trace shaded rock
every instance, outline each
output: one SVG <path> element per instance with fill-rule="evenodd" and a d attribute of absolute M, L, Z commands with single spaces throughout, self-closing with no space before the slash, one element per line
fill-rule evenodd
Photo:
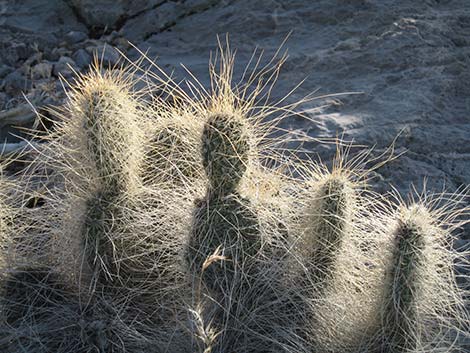
<path fill-rule="evenodd" d="M 62 56 L 53 66 L 53 72 L 56 77 L 58 77 L 61 75 L 67 78 L 67 77 L 71 77 L 73 74 L 73 69 L 77 69 L 76 65 L 73 59 L 69 57 L 65 56 Z"/>
<path fill-rule="evenodd" d="M 7 94 L 12 95 L 18 95 L 22 92 L 28 91 L 31 87 L 31 82 L 22 74 L 21 74 L 19 70 L 16 70 L 7 75 L 4 79 L 2 85 L 3 89 Z"/>
<path fill-rule="evenodd" d="M 129 40 L 123 37 L 117 37 L 113 42 L 114 45 L 118 48 L 123 51 L 125 51 L 130 48 Z"/>
<path fill-rule="evenodd" d="M 37 64 L 31 68 L 31 77 L 34 81 L 34 79 L 39 79 L 43 78 L 46 79 L 51 77 L 52 69 L 52 64 L 48 62 L 42 62 Z"/>
<path fill-rule="evenodd" d="M 68 2 L 75 10 L 79 16 L 89 27 L 100 28 L 104 28 L 106 27 L 112 29 L 119 27 L 128 19 L 139 15 L 159 6 L 160 4 L 168 2 L 164 0 L 122 0 L 118 1 L 112 0 L 103 0 L 99 1 L 89 0 L 68 0 Z"/>
<path fill-rule="evenodd" d="M 48 41 L 53 41 L 61 37 L 66 33 L 72 30 L 79 30 L 86 31 L 86 27 L 78 21 L 72 9 L 63 0 L 24 0 L 22 1 L 9 1 L 3 2 L 4 10 L 2 18 L 2 26 L 16 32 L 28 33 L 33 38 L 42 38 Z M 52 33 L 52 37 L 47 35 Z"/>
<path fill-rule="evenodd" d="M 33 49 L 28 45 L 24 43 L 11 42 L 7 42 L 3 47 L 0 53 L 0 57 L 2 62 L 10 66 L 16 66 L 19 61 L 27 59 L 31 55 L 33 54 Z"/>
<path fill-rule="evenodd" d="M 90 0 L 68 0 L 71 5 L 79 15 L 82 20 L 89 26 L 100 27 L 102 28 L 107 27 L 114 27 L 116 23 L 121 17 L 125 15 L 127 6 L 131 2 L 129 1 L 101 0 L 102 1 Z"/>
<path fill-rule="evenodd" d="M 90 64 L 92 60 L 91 56 L 87 51 L 83 49 L 79 49 L 73 54 L 72 58 L 80 69 L 82 69 L 86 67 Z"/>
<path fill-rule="evenodd" d="M 6 76 L 8 74 L 13 70 L 12 68 L 6 65 L 0 65 L 0 78 L 2 78 Z"/>
<path fill-rule="evenodd" d="M 144 40 L 162 31 L 167 29 L 176 24 L 179 19 L 204 11 L 215 5 L 219 4 L 221 1 L 211 0 L 190 0 L 192 1 L 161 2 L 151 8 L 147 11 L 143 11 L 127 19 L 121 30 L 122 35 L 132 42 Z"/>
<path fill-rule="evenodd" d="M 180 3 L 168 2 L 150 11 L 145 12 L 139 16 L 128 20 L 121 30 L 121 34 L 130 41 L 133 42 L 146 39 L 153 34 L 158 32 L 174 23 L 180 17 L 184 14 L 186 9 Z"/>
<path fill-rule="evenodd" d="M 310 111 L 326 100 L 308 103 L 304 106 L 306 119 L 296 116 L 285 119 L 282 127 L 289 131 L 301 131 L 309 139 L 341 136 L 367 146 L 377 145 L 382 151 L 403 131 L 395 146 L 409 151 L 405 156 L 378 171 L 381 189 L 389 182 L 396 183 L 402 192 L 409 190 L 409 185 L 428 176 L 428 187 L 440 190 L 444 184 L 451 189 L 469 184 L 470 118 L 470 10 L 467 0 L 438 1 L 388 0 L 349 1 L 343 0 L 320 0 L 313 2 L 302 0 L 271 1 L 157 0 L 102 0 L 26 0 L 6 3 L 1 19 L 0 34 L 4 39 L 0 60 L 7 67 L 19 67 L 33 55 L 32 42 L 51 42 L 34 65 L 43 61 L 59 62 L 62 56 L 72 58 L 78 68 L 85 69 L 95 51 L 100 55 L 104 51 L 103 62 L 112 65 L 118 61 L 119 53 L 109 45 L 104 50 L 104 43 L 111 43 L 136 60 L 140 55 L 126 43 L 128 39 L 152 57 L 159 57 L 158 65 L 174 73 L 176 81 L 189 75 L 178 65 L 183 62 L 206 88 L 210 85 L 207 70 L 208 53 L 217 47 L 216 35 L 229 34 L 231 47 L 237 50 L 235 79 L 239 78 L 255 47 L 264 50 L 264 64 L 291 31 L 291 35 L 285 46 L 289 51 L 289 56 L 279 76 L 278 83 L 272 93 L 272 102 L 282 98 L 295 84 L 308 77 L 304 84 L 284 102 L 289 103 L 318 89 L 318 95 L 353 91 L 363 93 L 338 97 L 342 104 L 315 112 Z M 28 86 L 25 72 L 14 73 L 3 86 L 9 100 Z M 310 140 L 301 147 L 327 161 L 334 155 L 336 148 Z M 57 48 L 64 39 L 73 44 L 84 42 L 84 46 Z M 82 40 L 83 35 L 74 32 L 88 33 L 92 39 L 100 36 L 100 40 Z M 52 71 L 59 72 L 61 67 L 57 62 Z M 12 74 L 9 68 L 2 75 Z M 56 90 L 62 91 L 59 82 Z"/>
<path fill-rule="evenodd" d="M 1 110 L 5 109 L 7 102 L 9 98 L 7 94 L 3 92 L 0 92 L 0 110 Z"/>
<path fill-rule="evenodd" d="M 392 185 L 398 189 L 402 194 L 406 194 L 415 188 L 419 191 L 426 189 L 436 191 L 451 190 L 455 190 L 457 187 L 446 173 L 427 162 L 419 160 L 419 156 L 413 155 L 410 151 L 406 154 L 388 163 L 376 171 L 382 175 L 387 183 Z"/>
<path fill-rule="evenodd" d="M 129 17 L 135 17 L 143 13 L 158 7 L 162 4 L 168 1 L 164 0 L 133 0 L 131 6 L 128 6 L 127 13 Z M 184 2 L 185 0 L 181 1 L 179 2 Z"/>
<path fill-rule="evenodd" d="M 71 56 L 72 52 L 68 49 L 63 47 L 58 47 L 60 48 L 54 48 L 45 59 L 52 61 L 57 61 L 63 56 Z"/>
<path fill-rule="evenodd" d="M 11 125 L 24 126 L 32 121 L 36 118 L 36 114 L 31 107 L 30 103 L 23 103 L 9 110 L 0 112 L 0 129 L 7 125 Z M 31 104 L 35 104 L 32 101 Z"/>
<path fill-rule="evenodd" d="M 104 44 L 97 47 L 87 47 L 86 49 L 90 54 L 94 56 L 96 55 L 103 64 L 106 65 L 110 66 L 114 65 L 118 62 L 120 58 L 120 54 L 119 53 L 116 49 L 109 45 Z"/>
<path fill-rule="evenodd" d="M 470 184 L 470 173 L 466 172 L 470 169 L 470 153 L 462 153 L 450 152 L 448 153 L 432 153 L 430 156 L 430 163 L 431 163 L 443 171 L 447 174 L 450 175 L 454 183 L 457 186 L 463 187 Z"/>
<path fill-rule="evenodd" d="M 86 40 L 88 37 L 86 33 L 79 31 L 70 31 L 64 37 L 66 42 L 71 45 L 71 44 L 75 44 Z"/>

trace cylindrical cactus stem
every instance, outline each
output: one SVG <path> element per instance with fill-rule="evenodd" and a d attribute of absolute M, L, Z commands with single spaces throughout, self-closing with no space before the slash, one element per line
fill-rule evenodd
<path fill-rule="evenodd" d="M 233 283 L 235 274 L 241 275 L 241 269 L 245 267 L 244 271 L 249 271 L 249 264 L 261 247 L 258 220 L 250 201 L 239 194 L 237 188 L 245 172 L 250 155 L 250 137 L 242 120 L 234 116 L 223 114 L 213 114 L 208 120 L 204 128 L 202 139 L 202 151 L 203 165 L 209 180 L 208 190 L 205 199 L 201 200 L 195 214 L 193 228 L 189 244 L 188 258 L 190 266 L 194 273 L 201 275 L 205 285 L 217 292 L 225 292 Z M 206 268 L 205 263 L 216 251 L 219 247 L 224 260 L 220 263 L 213 264 Z"/>
<path fill-rule="evenodd" d="M 209 181 L 211 193 L 217 193 L 221 195 L 227 195 L 234 192 L 239 184 L 242 177 L 246 170 L 248 161 L 250 156 L 250 137 L 247 128 L 242 120 L 232 115 L 226 114 L 214 114 L 208 120 L 204 128 L 202 140 L 202 162 Z"/>
<path fill-rule="evenodd" d="M 393 234 L 395 242 L 388 281 L 386 285 L 386 303 L 383 314 L 384 335 L 386 352 L 403 352 L 417 350 L 419 342 L 419 331 L 422 327 L 419 322 L 420 318 L 418 309 L 421 298 L 420 294 L 425 278 L 426 258 L 423 254 L 427 246 L 428 237 L 435 235 L 436 228 L 432 223 L 432 219 L 424 206 L 414 205 L 408 208 L 403 208 Z"/>
<path fill-rule="evenodd" d="M 133 196 L 140 183 L 141 143 L 140 129 L 136 118 L 137 110 L 136 104 L 126 86 L 119 83 L 116 78 L 99 76 L 90 78 L 74 99 L 74 107 L 72 113 L 78 121 L 82 121 L 83 137 L 86 146 L 83 153 L 90 162 L 93 175 L 88 193 L 83 232 L 84 255 L 89 266 L 93 272 L 93 277 L 105 281 L 120 278 L 119 266 L 124 264 L 122 260 L 127 256 L 121 252 L 126 251 L 113 236 L 120 233 L 123 229 L 124 215 L 123 210 L 130 207 Z"/>
<path fill-rule="evenodd" d="M 115 225 L 114 223 L 116 218 L 119 218 L 118 209 L 115 204 L 118 200 L 116 195 L 100 193 L 87 201 L 87 210 L 83 227 L 85 232 L 84 245 L 85 256 L 89 264 L 94 271 L 94 275 L 99 277 L 106 276 L 106 280 L 111 280 L 116 276 L 118 271 L 114 261 L 114 252 L 116 249 L 112 243 L 112 239 L 109 238 Z"/>
<path fill-rule="evenodd" d="M 147 156 L 145 176 L 144 176 L 146 183 L 153 183 L 158 185 L 167 184 L 180 187 L 190 183 L 196 179 L 200 179 L 203 173 L 199 154 L 200 130 L 197 119 L 192 116 L 178 116 L 175 112 L 175 116 L 165 117 L 157 121 Z"/>
<path fill-rule="evenodd" d="M 137 176 L 137 165 L 138 161 L 132 160 L 133 154 L 131 150 L 137 142 L 132 140 L 132 132 L 128 131 L 135 127 L 135 104 L 130 97 L 126 96 L 124 92 L 117 91 L 117 87 L 100 87 L 83 96 L 82 102 L 82 109 L 88 150 L 91 158 L 95 163 L 101 191 L 112 197 L 121 193 L 128 191 L 133 179 Z"/>
<path fill-rule="evenodd" d="M 356 197 L 353 185 L 347 178 L 341 175 L 330 174 L 323 180 L 317 186 L 307 212 L 304 234 L 306 243 L 301 246 L 309 245 L 307 250 L 308 254 L 307 260 L 310 270 L 311 279 L 316 286 L 315 290 L 320 294 L 325 290 L 333 275 L 336 260 L 344 241 L 350 228 L 355 207 L 355 203 Z"/>
<path fill-rule="evenodd" d="M 189 245 L 188 259 L 193 272 L 198 275 L 202 275 L 202 280 L 208 288 L 220 294 L 233 286 L 235 277 L 240 278 L 248 273 L 252 268 L 251 262 L 262 246 L 259 237 L 259 226 L 257 216 L 250 207 L 250 201 L 234 194 L 222 198 L 208 196 L 206 200 L 202 200 L 196 212 L 193 228 Z M 219 249 L 221 258 L 215 258 L 215 263 L 211 264 L 211 256 L 216 254 L 217 249 Z M 205 264 L 209 264 L 206 268 Z"/>

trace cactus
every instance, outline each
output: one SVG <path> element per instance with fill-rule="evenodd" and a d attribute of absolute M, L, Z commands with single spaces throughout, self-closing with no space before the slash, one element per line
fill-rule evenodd
<path fill-rule="evenodd" d="M 257 216 L 253 211 L 249 200 L 242 197 L 236 190 L 247 167 L 250 150 L 249 136 L 242 122 L 233 116 L 222 114 L 215 114 L 209 117 L 204 129 L 202 137 L 202 149 L 203 165 L 207 175 L 209 183 L 206 198 L 200 201 L 195 215 L 193 228 L 189 244 L 188 255 L 190 266 L 195 273 L 202 274 L 203 264 L 216 250 L 221 245 L 223 254 L 229 261 L 225 261 L 221 270 L 216 263 L 203 271 L 204 283 L 214 290 L 224 292 L 233 284 L 235 275 L 240 276 L 239 272 L 256 254 L 260 250 L 261 242 L 259 235 Z"/>
<path fill-rule="evenodd" d="M 86 161 L 86 169 L 78 177 L 71 174 L 75 170 L 66 169 L 65 177 L 74 187 L 65 194 L 69 202 L 77 202 L 82 213 L 78 218 L 77 227 L 82 242 L 77 246 L 83 255 L 83 264 L 78 264 L 78 279 L 83 287 L 93 294 L 99 302 L 117 302 L 132 299 L 132 306 L 121 304 L 121 310 L 126 311 L 124 322 L 129 325 L 128 334 L 135 330 L 149 335 L 151 325 L 157 327 L 180 309 L 174 309 L 173 304 L 178 301 L 184 291 L 178 291 L 179 270 L 169 255 L 169 249 L 175 244 L 169 234 L 180 226 L 170 228 L 169 221 L 176 222 L 180 215 L 170 212 L 171 206 L 162 207 L 167 197 L 175 198 L 176 194 L 172 195 L 164 190 L 156 190 L 159 184 L 146 185 L 143 174 L 146 149 L 152 137 L 146 129 L 147 124 L 145 107 L 140 106 L 135 98 L 137 94 L 132 91 L 132 81 L 123 81 L 126 74 L 119 71 L 106 74 L 92 73 L 82 79 L 82 87 L 72 98 L 70 112 L 74 120 L 64 124 L 72 127 L 77 136 L 72 157 Z M 183 203 L 177 199 L 169 202 L 176 208 Z M 63 150 L 64 145 L 57 145 L 56 149 Z M 76 214 L 78 210 L 71 209 L 71 213 Z M 166 216 L 168 220 L 162 224 Z"/>
<path fill-rule="evenodd" d="M 305 231 L 305 236 L 312 238 L 313 243 L 308 250 L 311 254 L 311 258 L 309 263 L 313 266 L 311 269 L 311 276 L 317 287 L 318 294 L 328 286 L 328 281 L 332 280 L 337 258 L 340 254 L 340 250 L 351 229 L 352 216 L 355 211 L 355 195 L 354 186 L 345 178 L 341 176 L 332 175 L 319 185 L 313 197 L 312 203 Z"/>
<path fill-rule="evenodd" d="M 144 186 L 141 174 L 144 149 L 148 140 L 143 128 L 145 122 L 138 117 L 138 106 L 124 71 L 102 72 L 96 68 L 89 73 L 81 77 L 62 111 L 55 112 L 59 119 L 56 130 L 51 132 L 49 143 L 43 147 L 39 156 L 33 163 L 39 172 L 46 172 L 59 182 L 44 194 L 46 201 L 45 210 L 49 212 L 49 222 L 43 222 L 44 229 L 39 232 L 47 235 L 50 246 L 48 269 L 41 272 L 44 278 L 57 277 L 71 295 L 50 313 L 50 321 L 63 322 L 59 315 L 67 313 L 67 319 L 76 318 L 77 323 L 67 324 L 76 339 L 69 342 L 87 350 L 91 347 L 121 346 L 116 337 L 122 337 L 122 350 L 134 351 L 133 347 L 150 347 L 166 335 L 165 328 L 155 331 L 163 321 L 175 315 L 171 304 L 177 296 L 166 302 L 160 301 L 171 290 L 169 280 L 162 279 L 162 270 L 156 264 L 160 259 L 160 250 L 155 238 L 159 220 L 154 220 L 155 212 L 147 205 L 155 193 Z M 37 334 L 39 345 L 50 351 L 55 351 L 58 338 L 54 339 L 33 324 L 22 323 L 16 330 L 32 329 L 30 340 Z M 50 282 L 43 283 L 45 293 L 56 294 L 60 291 Z M 64 344 L 64 352 L 73 349 Z M 135 340 L 136 335 L 146 342 Z M 44 323 L 49 322 L 41 313 Z M 132 298 L 132 306 L 127 302 Z"/>
<path fill-rule="evenodd" d="M 383 351 L 390 352 L 417 351 L 434 349 L 447 351 L 453 349 L 453 341 L 460 330 L 465 331 L 468 327 L 468 312 L 464 305 L 465 289 L 455 283 L 454 264 L 461 262 L 461 254 L 452 249 L 452 230 L 462 223 L 451 224 L 461 216 L 461 211 L 456 209 L 457 199 L 453 199 L 442 207 L 436 207 L 438 201 L 442 204 L 442 199 L 417 201 L 408 206 L 403 204 L 399 206 L 396 219 L 393 226 L 389 255 L 387 258 L 388 274 L 385 279 L 382 315 L 382 341 Z"/>
<path fill-rule="evenodd" d="M 89 267 L 99 272 L 94 274 L 102 281 L 126 281 L 125 260 L 125 240 L 119 239 L 113 239 L 113 233 L 122 229 L 125 209 L 131 209 L 140 182 L 139 178 L 140 166 L 142 160 L 141 133 L 136 116 L 137 112 L 136 104 L 124 86 L 117 79 L 96 76 L 91 80 L 85 80 L 81 92 L 74 97 L 74 108 L 72 112 L 76 120 L 82 124 L 86 150 L 82 151 L 95 170 L 94 181 L 96 185 L 87 200 L 85 219 L 83 231 L 84 251 Z"/>
<path fill-rule="evenodd" d="M 158 114 L 160 115 L 155 120 L 152 130 L 152 138 L 146 160 L 147 168 L 144 175 L 146 182 L 156 184 L 160 187 L 164 185 L 172 184 L 178 187 L 184 186 L 189 189 L 196 181 L 203 179 L 203 172 L 200 159 L 199 147 L 202 124 L 198 116 L 186 111 L 181 107 L 169 106 L 166 110 L 162 111 L 162 104 L 160 104 Z"/>
<path fill-rule="evenodd" d="M 4 287 L 4 291 L 3 296 L 7 302 L 5 306 L 6 308 L 4 315 L 6 322 L 12 325 L 16 325 L 27 318 L 33 321 L 40 319 L 42 315 L 53 312 L 54 308 L 54 304 L 65 302 L 65 290 L 60 284 L 57 276 L 53 274 L 49 268 L 19 268 L 13 273 L 9 275 Z"/>
<path fill-rule="evenodd" d="M 297 214 L 298 224 L 295 229 L 294 237 L 297 241 L 294 252 L 300 259 L 294 259 L 291 267 L 295 277 L 293 285 L 299 294 L 297 307 L 303 307 L 301 318 L 302 334 L 313 350 L 325 352 L 357 352 L 362 350 L 370 336 L 374 335 L 380 323 L 379 313 L 381 284 L 384 274 L 379 260 L 382 256 L 378 244 L 386 231 L 375 224 L 384 218 L 375 210 L 381 199 L 366 191 L 364 180 L 370 172 L 354 159 L 348 160 L 340 145 L 338 151 L 331 168 L 325 165 L 308 162 L 304 163 L 306 182 L 300 185 L 300 190 L 296 191 L 299 207 L 293 211 Z"/>
<path fill-rule="evenodd" d="M 272 81 L 277 75 L 278 66 L 260 68 L 260 73 L 245 72 L 248 83 L 233 84 L 233 53 L 222 51 L 220 72 L 211 64 L 212 92 L 197 88 L 197 83 L 190 83 L 191 96 L 164 74 L 155 85 L 164 93 L 153 102 L 139 101 L 140 94 L 134 90 L 133 70 L 115 68 L 106 72 L 97 67 L 77 78 L 64 108 L 55 112 L 58 121 L 24 175 L 11 177 L 13 183 L 0 189 L 0 350 L 7 352 L 192 352 L 348 352 L 451 352 L 458 338 L 468 331 L 470 320 L 465 302 L 468 291 L 455 282 L 454 266 L 468 254 L 452 250 L 453 231 L 468 220 L 457 221 L 467 211 L 458 207 L 459 199 L 454 196 L 444 209 L 435 207 L 439 202 L 424 198 L 411 206 L 395 205 L 364 187 L 369 172 L 360 168 L 369 152 L 349 161 L 338 154 L 331 169 L 312 161 L 301 161 L 276 148 L 282 143 L 268 117 L 279 113 L 276 123 L 293 111 L 295 103 L 276 109 L 262 100 L 270 95 Z"/>
<path fill-rule="evenodd" d="M 246 128 L 240 120 L 233 116 L 222 114 L 215 114 L 208 119 L 203 132 L 203 149 L 202 151 L 204 168 L 208 177 L 210 185 L 210 192 L 222 196 L 228 195 L 234 192 L 246 170 L 249 157 L 250 147 L 251 142 Z"/>
<path fill-rule="evenodd" d="M 419 275 L 426 263 L 423 253 L 426 246 L 427 237 L 432 237 L 433 229 L 422 228 L 427 223 L 419 224 L 422 217 L 429 218 L 425 210 L 416 207 L 407 211 L 399 221 L 394 233 L 395 239 L 395 252 L 393 258 L 393 265 L 390 275 L 390 286 L 388 295 L 389 303 L 384 309 L 384 334 L 387 340 L 387 352 L 394 352 L 413 351 L 419 348 L 419 325 L 415 325 L 419 319 L 418 305 L 423 276 Z"/>

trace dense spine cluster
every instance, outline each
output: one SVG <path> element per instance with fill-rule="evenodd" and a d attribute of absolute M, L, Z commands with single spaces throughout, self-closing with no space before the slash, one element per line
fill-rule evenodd
<path fill-rule="evenodd" d="M 240 276 L 244 265 L 254 258 L 260 247 L 260 243 L 257 218 L 251 207 L 249 200 L 241 196 L 237 188 L 246 169 L 249 156 L 250 142 L 242 124 L 237 118 L 229 115 L 217 114 L 210 117 L 205 126 L 202 137 L 202 149 L 203 163 L 208 179 L 208 184 L 206 197 L 198 202 L 199 206 L 196 211 L 194 223 L 189 245 L 188 259 L 194 273 L 199 273 L 206 278 L 205 283 L 210 287 L 222 285 L 222 289 L 228 290 L 233 276 Z M 218 264 L 209 267 L 203 271 L 204 263 L 211 255 L 215 253 L 217 248 L 221 249 L 223 257 L 227 258 L 222 265 Z"/>
<path fill-rule="evenodd" d="M 384 350 L 388 352 L 420 351 L 426 343 L 426 332 L 433 332 L 435 323 L 428 319 L 430 307 L 438 305 L 439 296 L 446 296 L 439 284 L 439 272 L 445 272 L 447 265 L 441 261 L 435 251 L 440 248 L 444 230 L 439 228 L 429 212 L 423 205 L 417 204 L 407 207 L 402 207 L 392 233 L 393 241 L 389 266 L 387 282 L 385 289 L 383 315 L 383 328 Z M 451 309 L 441 302 L 442 307 L 435 309 L 444 311 Z M 436 299 L 430 301 L 429 294 Z"/>
<path fill-rule="evenodd" d="M 334 267 L 340 254 L 340 250 L 343 246 L 344 240 L 348 236 L 347 232 L 350 231 L 350 226 L 354 209 L 355 196 L 353 188 L 348 180 L 340 177 L 331 176 L 319 185 L 312 198 L 312 204 L 309 209 L 309 213 L 305 231 L 305 237 L 310 237 L 312 243 L 309 249 L 311 258 L 309 262 L 312 266 L 311 270 L 311 274 L 316 286 L 326 288 L 328 285 L 327 281 L 333 280 Z"/>
<path fill-rule="evenodd" d="M 340 157 L 331 168 L 311 160 L 290 159 L 268 118 L 272 115 L 288 116 L 295 105 L 278 108 L 256 100 L 266 96 L 279 67 L 247 75 L 248 84 L 232 84 L 233 54 L 222 52 L 220 73 L 211 65 L 212 91 L 196 90 L 194 98 L 167 77 L 154 85 L 169 100 L 141 101 L 133 86 L 133 72 L 122 68 L 104 72 L 99 67 L 78 78 L 63 109 L 56 111 L 57 126 L 21 178 L 14 175 L 0 193 L 0 350 L 13 353 L 27 352 L 174 353 L 287 352 L 291 353 L 446 352 L 461 349 L 457 337 L 467 335 L 470 319 L 466 304 L 468 289 L 456 284 L 454 264 L 469 265 L 464 253 L 451 248 L 455 229 L 469 221 L 466 207 L 459 207 L 460 199 L 454 195 L 446 206 L 424 197 L 410 206 L 366 191 L 367 173 Z M 41 199 L 41 206 L 24 201 L 30 199 Z"/>

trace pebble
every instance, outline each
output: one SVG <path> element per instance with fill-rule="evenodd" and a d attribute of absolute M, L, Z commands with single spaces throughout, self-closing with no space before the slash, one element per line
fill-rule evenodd
<path fill-rule="evenodd" d="M 5 92 L 10 95 L 17 95 L 24 91 L 27 91 L 31 85 L 29 80 L 25 77 L 17 70 L 12 72 L 5 77 L 3 81 L 3 87 Z"/>
<path fill-rule="evenodd" d="M 61 75 L 67 78 L 73 76 L 73 70 L 71 70 L 76 68 L 76 65 L 73 59 L 69 57 L 65 56 L 63 56 L 54 64 L 53 71 L 54 75 L 58 77 Z"/>
<path fill-rule="evenodd" d="M 88 37 L 86 33 L 79 31 L 70 31 L 64 36 L 65 40 L 69 45 L 78 43 L 86 40 Z"/>
<path fill-rule="evenodd" d="M 51 77 L 52 69 L 52 64 L 46 61 L 39 63 L 32 67 L 31 70 L 31 77 L 34 81 L 34 79 L 39 79 L 44 78 L 42 79 L 47 79 Z"/>
<path fill-rule="evenodd" d="M 113 42 L 114 45 L 120 49 L 124 51 L 128 49 L 129 49 L 130 45 L 128 39 L 127 39 L 124 37 L 117 37 Z"/>
<path fill-rule="evenodd" d="M 46 56 L 47 59 L 51 61 L 57 61 L 63 56 L 70 56 L 72 52 L 66 48 L 62 47 L 58 47 L 60 48 L 53 48 L 51 52 Z"/>
<path fill-rule="evenodd" d="M 83 49 L 79 49 L 73 54 L 72 58 L 80 69 L 82 69 L 86 67 L 91 63 L 92 59 L 91 55 L 85 50 Z"/>
<path fill-rule="evenodd" d="M 22 60 L 26 59 L 31 53 L 31 48 L 30 48 L 24 43 L 17 43 L 12 46 L 12 48 L 16 53 L 19 59 Z"/>
<path fill-rule="evenodd" d="M 12 68 L 6 65 L 0 65 L 0 78 L 2 78 L 6 76 L 8 74 L 13 70 Z"/>
<path fill-rule="evenodd" d="M 13 66 L 19 61 L 27 58 L 32 54 L 32 49 L 24 43 L 11 43 L 9 46 L 7 43 L 6 47 L 2 49 L 2 56 L 6 63 Z"/>
<path fill-rule="evenodd" d="M 92 53 L 92 55 L 97 55 L 100 62 L 102 62 L 104 66 L 112 66 L 116 64 L 119 60 L 120 59 L 120 55 L 118 51 L 114 48 L 112 46 L 106 45 L 102 45 L 98 47 L 89 47 L 88 46 L 87 51 Z"/>
<path fill-rule="evenodd" d="M 1 92 L 0 93 L 0 111 L 4 109 L 5 109 L 6 104 L 9 98 L 8 97 L 5 93 Z"/>

